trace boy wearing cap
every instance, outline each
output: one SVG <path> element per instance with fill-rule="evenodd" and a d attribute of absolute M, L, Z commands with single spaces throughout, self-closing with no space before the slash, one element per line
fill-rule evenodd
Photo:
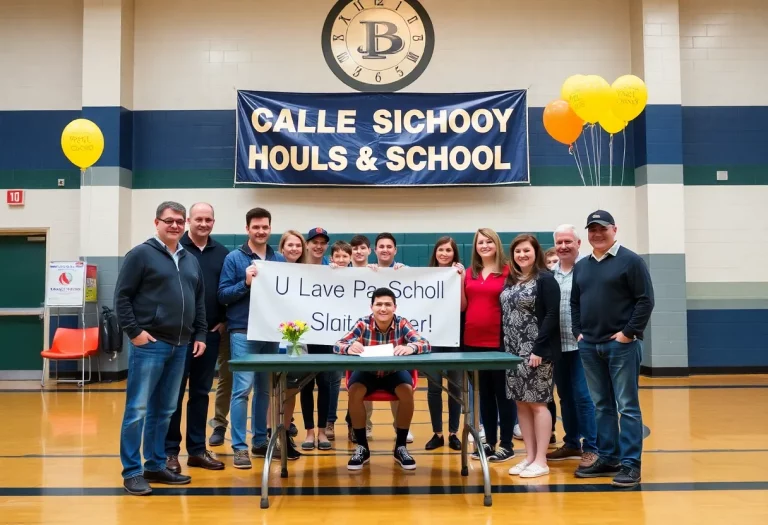
<path fill-rule="evenodd" d="M 330 441 L 335 440 L 334 426 L 340 386 L 340 375 L 335 372 L 321 372 L 316 375 L 314 379 L 301 390 L 300 399 L 305 428 L 307 432 L 306 437 L 301 446 L 302 450 L 312 450 L 316 445 L 319 450 L 328 450 L 332 448 Z M 317 227 L 310 230 L 307 234 L 307 264 L 330 265 L 330 260 L 325 254 L 330 239 L 327 231 L 321 227 Z M 332 346 L 327 345 L 307 344 L 307 350 L 309 354 L 333 354 Z M 316 383 L 318 391 L 317 406 L 317 429 L 315 429 L 314 414 L 314 389 Z"/>
<path fill-rule="evenodd" d="M 635 253 L 616 242 L 617 227 L 611 213 L 599 209 L 587 217 L 588 239 L 594 251 L 574 266 L 571 298 L 572 330 L 576 338 L 588 385 L 596 410 L 598 460 L 591 466 L 576 469 L 576 478 L 613 477 L 612 485 L 616 487 L 633 488 L 640 484 L 643 426 L 638 394 L 643 335 L 654 306 L 654 292 L 649 272 L 643 260 Z"/>

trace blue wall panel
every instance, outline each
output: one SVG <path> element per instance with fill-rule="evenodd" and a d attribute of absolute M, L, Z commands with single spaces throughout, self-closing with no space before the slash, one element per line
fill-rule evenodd
<path fill-rule="evenodd" d="M 768 365 L 768 310 L 688 310 L 688 345 L 689 364 L 690 368 L 709 367 L 764 367 Z"/>

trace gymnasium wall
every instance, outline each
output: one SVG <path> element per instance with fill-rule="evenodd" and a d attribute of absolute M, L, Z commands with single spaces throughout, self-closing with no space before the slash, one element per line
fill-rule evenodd
<path fill-rule="evenodd" d="M 714 1 L 710 0 L 680 0 L 680 40 L 683 113 L 687 293 L 688 303 L 689 367 L 755 367 L 768 365 L 768 277 L 760 264 L 768 255 L 764 240 L 768 234 L 768 213 L 764 210 L 768 197 L 768 93 L 762 86 L 768 81 L 768 2 L 757 0 Z M 717 172 L 727 172 L 727 180 L 718 180 Z"/>
<path fill-rule="evenodd" d="M 129 248 L 152 235 L 154 209 L 161 200 L 210 201 L 216 209 L 216 234 L 230 236 L 243 234 L 245 211 L 259 205 L 273 211 L 273 232 L 322 226 L 332 232 L 391 230 L 416 255 L 436 233 L 469 234 L 482 225 L 503 232 L 534 231 L 543 236 L 565 221 L 581 226 L 589 210 L 606 207 L 617 217 L 620 242 L 646 256 L 684 253 L 679 275 L 686 275 L 688 363 L 691 367 L 768 366 L 768 354 L 743 334 L 768 334 L 768 281 L 759 264 L 768 227 L 764 205 L 768 191 L 768 92 L 761 88 L 768 73 L 768 37 L 764 30 L 768 4 L 759 0 L 660 0 L 651 6 L 649 0 L 541 0 L 421 0 L 437 31 L 434 55 L 424 74 L 404 91 L 438 92 L 529 89 L 530 185 L 487 188 L 339 189 L 233 188 L 235 90 L 350 92 L 326 66 L 320 46 L 320 29 L 333 1 L 203 0 L 0 0 L 0 59 L 0 188 L 27 188 L 27 205 L 22 209 L 0 208 L 0 227 L 50 227 L 49 258 L 65 259 L 86 253 L 97 256 L 110 275 L 102 282 L 107 299 L 122 257 Z M 646 113 L 627 129 L 626 157 L 621 167 L 623 144 L 617 137 L 613 186 L 584 187 L 567 150 L 546 135 L 540 120 L 544 104 L 558 96 L 562 80 L 574 73 L 597 73 L 610 80 L 630 71 L 645 77 L 652 93 Z M 58 142 L 62 127 L 81 113 L 106 125 L 108 150 L 100 163 L 103 183 L 80 191 L 80 175 L 62 156 Z M 684 185 L 650 184 L 649 166 L 682 165 Z M 107 28 L 117 15 L 121 39 L 103 35 L 105 45 L 93 45 L 101 23 Z M 117 81 L 99 68 L 83 68 L 84 61 L 119 69 Z M 680 284 L 663 268 L 653 275 L 670 275 L 672 284 L 659 280 L 660 293 Z M 664 221 L 685 221 L 685 229 L 664 228 Z M 717 181 L 717 171 L 728 171 L 728 180 Z M 92 14 L 102 4 L 105 10 L 101 17 Z M 657 316 L 666 315 L 663 301 Z"/>

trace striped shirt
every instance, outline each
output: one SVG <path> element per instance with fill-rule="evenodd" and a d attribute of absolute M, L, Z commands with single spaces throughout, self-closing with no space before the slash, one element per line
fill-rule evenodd
<path fill-rule="evenodd" d="M 359 342 L 364 346 L 371 346 L 387 344 L 391 344 L 395 347 L 402 345 L 411 347 L 415 354 L 430 353 L 430 343 L 415 330 L 407 319 L 398 316 L 394 316 L 392 323 L 387 331 L 383 332 L 378 329 L 373 314 L 358 320 L 352 330 L 333 347 L 334 353 L 341 354 L 347 354 L 350 346 L 355 342 Z M 377 375 L 386 375 L 380 371 Z"/>
<path fill-rule="evenodd" d="M 560 335 L 562 352 L 578 351 L 577 341 L 572 332 L 572 325 L 570 300 L 572 288 L 573 274 L 573 267 L 567 273 L 562 270 L 559 262 L 551 269 L 560 287 L 561 292 L 560 297 Z"/>

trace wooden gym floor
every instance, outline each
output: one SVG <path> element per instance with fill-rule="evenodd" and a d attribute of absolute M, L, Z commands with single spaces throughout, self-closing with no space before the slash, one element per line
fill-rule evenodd
<path fill-rule="evenodd" d="M 650 432 L 644 442 L 642 489 L 626 492 L 611 489 L 609 479 L 577 480 L 572 476 L 576 461 L 552 463 L 550 476 L 527 481 L 508 476 L 507 470 L 517 459 L 491 467 L 494 501 L 491 509 L 482 506 L 480 465 L 471 461 L 469 478 L 459 476 L 459 454 L 444 448 L 430 454 L 422 448 L 431 435 L 425 387 L 419 386 L 413 429 L 417 441 L 409 448 L 418 461 L 417 471 L 406 473 L 393 463 L 391 417 L 387 404 L 376 405 L 372 463 L 364 472 L 352 474 L 346 470 L 349 446 L 342 423 L 333 452 L 315 452 L 289 465 L 290 478 L 281 481 L 278 462 L 273 465 L 272 487 L 288 487 L 292 495 L 272 496 L 270 510 L 259 509 L 260 459 L 250 471 L 233 469 L 229 443 L 215 450 L 227 464 L 225 471 L 213 472 L 184 468 L 194 478 L 190 486 L 178 488 L 158 487 L 149 498 L 124 495 L 120 478 L 119 433 L 124 403 L 124 383 L 93 385 L 81 393 L 70 386 L 50 386 L 42 392 L 36 383 L 0 382 L 0 420 L 4 421 L 0 453 L 0 524 L 31 524 L 254 523 L 287 525 L 313 522 L 379 524 L 409 523 L 456 524 L 494 523 L 589 524 L 768 524 L 768 376 L 720 376 L 679 379 L 642 379 L 641 399 L 644 421 Z M 338 414 L 343 418 L 347 402 L 343 391 Z M 522 442 L 515 441 L 517 454 L 522 454 Z M 300 426 L 299 442 L 305 436 Z"/>

